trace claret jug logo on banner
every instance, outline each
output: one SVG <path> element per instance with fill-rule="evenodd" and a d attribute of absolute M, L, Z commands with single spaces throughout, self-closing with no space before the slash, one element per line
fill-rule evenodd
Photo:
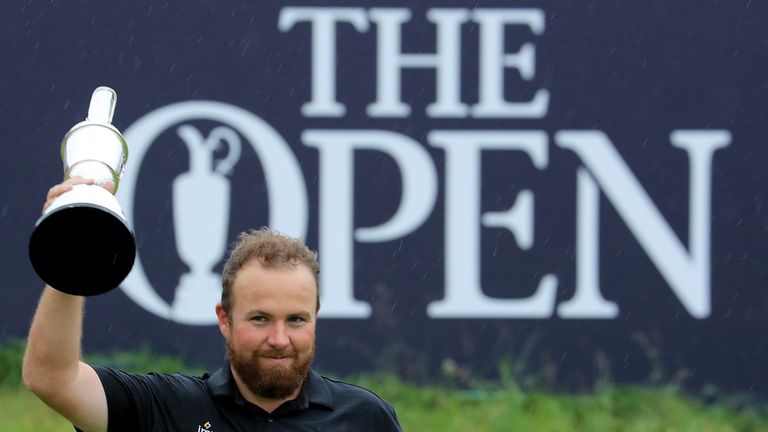
<path fill-rule="evenodd" d="M 172 188 L 173 220 L 177 253 L 191 271 L 182 275 L 171 305 L 162 299 L 152 287 L 144 271 L 140 258 L 136 260 L 133 270 L 122 284 L 122 288 L 130 298 L 154 314 L 185 324 L 213 324 L 217 321 L 211 311 L 220 298 L 220 277 L 212 271 L 214 266 L 223 259 L 230 241 L 227 237 L 230 215 L 230 182 L 227 176 L 237 163 L 245 145 L 256 152 L 262 162 L 268 183 L 270 216 L 270 226 L 288 234 L 304 237 L 306 233 L 308 212 L 305 186 L 301 170 L 288 145 L 274 129 L 258 117 L 240 108 L 217 102 L 196 101 L 170 105 L 148 114 L 129 127 L 124 134 L 131 144 L 131 157 L 135 166 L 140 167 L 147 152 L 159 135 L 172 127 L 189 152 L 189 171 L 177 177 Z M 134 200 L 138 169 L 126 174 L 118 192 L 128 219 L 133 217 L 136 204 Z M 197 120 L 209 120 L 222 124 L 206 134 L 192 124 Z M 226 158 L 214 161 L 213 152 L 217 146 L 225 146 Z"/>
<path fill-rule="evenodd" d="M 301 145 L 318 150 L 318 247 L 323 265 L 321 276 L 321 317 L 363 319 L 371 317 L 371 304 L 354 296 L 355 244 L 395 241 L 420 229 L 436 209 L 439 185 L 443 185 L 443 267 L 443 297 L 426 305 L 429 318 L 529 318 L 612 319 L 618 317 L 620 305 L 603 297 L 600 285 L 600 197 L 608 201 L 690 317 L 705 318 L 711 314 L 710 215 L 711 211 L 712 161 L 716 150 L 731 145 L 729 130 L 669 130 L 670 152 L 685 151 L 689 169 L 688 195 L 677 198 L 688 203 L 688 237 L 682 242 L 606 134 L 599 130 L 482 129 L 472 125 L 475 119 L 544 119 L 551 100 L 550 90 L 538 84 L 536 51 L 547 47 L 536 43 L 546 30 L 544 12 L 539 9 L 489 9 L 435 8 L 418 17 L 408 8 L 366 8 L 283 7 L 274 31 L 288 34 L 303 25 L 310 29 L 311 88 L 299 110 L 304 118 L 343 118 L 348 114 L 345 102 L 337 94 L 336 60 L 344 55 L 337 47 L 337 29 L 344 25 L 359 33 L 375 32 L 376 75 L 358 78 L 376 80 L 376 95 L 366 108 L 367 118 L 396 119 L 413 118 L 415 108 L 403 102 L 402 72 L 413 69 L 434 70 L 435 100 L 418 116 L 427 132 L 420 141 L 398 130 L 347 127 L 331 129 L 311 128 L 301 131 Z M 248 109 L 220 102 L 187 100 L 149 112 L 124 131 L 129 143 L 133 169 L 124 176 L 118 194 L 129 220 L 141 204 L 135 200 L 139 168 L 161 134 L 172 134 L 189 151 L 189 169 L 174 179 L 170 196 L 177 253 L 189 271 L 181 275 L 170 303 L 157 294 L 142 265 L 141 252 L 122 289 L 132 300 L 158 316 L 184 324 L 207 325 L 217 322 L 212 310 L 220 295 L 220 280 L 213 268 L 226 256 L 232 196 L 231 173 L 246 152 L 254 152 L 263 168 L 267 191 L 270 226 L 288 234 L 306 237 L 310 221 L 307 181 L 299 160 L 279 131 Z M 523 252 L 533 248 L 536 192 L 523 188 L 508 211 L 481 211 L 483 153 L 503 151 L 525 154 L 535 170 L 547 171 L 551 152 L 572 152 L 581 164 L 572 177 L 576 193 L 573 225 L 575 232 L 575 280 L 570 299 L 557 299 L 562 277 L 554 273 L 539 274 L 534 294 L 516 299 L 511 281 L 508 297 L 491 297 L 482 287 L 481 229 L 502 229 L 512 234 L 515 243 L 503 245 Z M 355 159 L 360 152 L 377 152 L 392 158 L 401 178 L 399 206 L 391 217 L 375 226 L 355 227 L 352 219 L 357 209 L 354 197 Z M 403 26 L 417 24 L 434 29 L 436 41 L 433 53 L 406 53 L 402 51 Z M 477 80 L 463 80 L 462 27 L 470 24 L 478 27 Z M 518 85 L 530 91 L 519 100 L 505 100 L 504 87 Z M 430 126 L 430 119 L 457 119 L 462 129 L 443 129 Z M 513 27 L 526 37 L 514 46 L 504 32 Z M 471 86 L 478 94 L 473 104 L 462 100 L 462 89 Z M 445 158 L 438 163 L 430 152 L 441 152 Z M 216 126 L 200 128 L 201 121 Z"/>

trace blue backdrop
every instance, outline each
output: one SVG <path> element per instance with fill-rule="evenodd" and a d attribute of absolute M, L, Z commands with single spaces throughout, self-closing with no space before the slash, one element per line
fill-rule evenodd
<path fill-rule="evenodd" d="M 131 152 L 119 196 L 137 236 L 139 254 L 134 271 L 121 288 L 88 301 L 84 348 L 98 351 L 147 345 L 216 367 L 225 352 L 212 314 L 224 252 L 239 231 L 267 224 L 304 238 L 321 254 L 323 307 L 318 332 L 318 367 L 340 373 L 389 367 L 410 378 L 438 377 L 449 362 L 468 375 L 493 377 L 504 360 L 543 384 L 559 388 L 588 387 L 600 379 L 634 382 L 676 381 L 767 393 L 767 243 L 765 107 L 768 102 L 768 7 L 762 2 L 605 1 L 481 2 L 224 1 L 108 2 L 11 1 L 0 16 L 0 114 L 3 142 L 0 218 L 2 264 L 0 337 L 24 337 L 42 285 L 27 260 L 27 243 L 48 188 L 63 178 L 58 143 L 71 126 L 85 118 L 90 93 L 101 84 L 119 93 L 114 125 L 124 132 Z M 181 181 L 195 177 L 197 187 Z"/>

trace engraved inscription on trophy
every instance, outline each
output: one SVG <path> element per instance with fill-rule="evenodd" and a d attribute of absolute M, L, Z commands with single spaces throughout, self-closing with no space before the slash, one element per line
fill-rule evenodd
<path fill-rule="evenodd" d="M 198 314 L 204 316 L 211 313 L 210 307 L 219 301 L 221 293 L 220 277 L 213 269 L 226 253 L 229 223 L 228 218 L 231 198 L 230 183 L 227 177 L 241 156 L 241 142 L 238 133 L 229 127 L 221 126 L 213 129 L 207 137 L 192 125 L 181 125 L 177 132 L 189 150 L 190 170 L 178 176 L 173 183 L 173 210 L 176 245 L 180 258 L 191 270 L 181 276 L 172 307 L 172 315 L 194 316 Z M 225 159 L 214 161 L 214 152 L 222 145 L 227 151 Z"/>

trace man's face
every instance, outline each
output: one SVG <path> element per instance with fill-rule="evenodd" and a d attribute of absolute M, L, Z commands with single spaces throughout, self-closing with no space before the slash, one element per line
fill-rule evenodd
<path fill-rule="evenodd" d="M 314 355 L 316 315 L 316 283 L 309 269 L 302 265 L 292 268 L 265 268 L 256 260 L 250 260 L 238 271 L 232 286 L 231 312 L 227 314 L 217 305 L 220 329 L 226 340 L 232 368 L 236 377 L 254 394 L 267 399 L 282 399 L 296 394 L 305 379 Z"/>

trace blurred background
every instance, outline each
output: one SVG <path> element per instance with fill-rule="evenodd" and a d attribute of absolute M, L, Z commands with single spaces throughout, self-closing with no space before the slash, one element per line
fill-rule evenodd
<path fill-rule="evenodd" d="M 524 384 L 555 392 L 592 391 L 599 383 L 674 384 L 695 391 L 710 388 L 765 396 L 768 392 L 766 327 L 768 306 L 766 172 L 768 39 L 766 3 L 751 1 L 622 1 L 298 1 L 294 2 L 185 0 L 156 2 L 30 1 L 9 2 L 0 18 L 0 116 L 4 141 L 0 161 L 1 299 L 0 340 L 24 339 L 42 285 L 28 261 L 27 244 L 49 187 L 63 179 L 60 140 L 73 125 L 85 119 L 92 90 L 103 84 L 119 94 L 113 123 L 128 140 L 129 158 L 117 195 L 135 232 L 139 251 L 134 269 L 120 288 L 89 300 L 84 339 L 86 353 L 145 348 L 214 370 L 222 363 L 225 350 L 212 313 L 219 294 L 218 277 L 227 250 L 239 232 L 266 225 L 303 238 L 320 253 L 322 305 L 316 366 L 329 373 L 345 375 L 385 371 L 413 384 L 449 381 L 462 388 L 509 374 Z"/>

